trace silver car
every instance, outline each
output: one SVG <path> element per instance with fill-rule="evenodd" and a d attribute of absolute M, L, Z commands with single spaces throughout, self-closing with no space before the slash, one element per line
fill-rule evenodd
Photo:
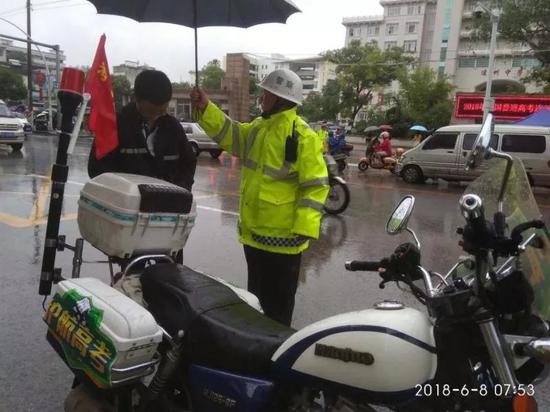
<path fill-rule="evenodd" d="M 208 137 L 204 130 L 196 123 L 184 122 L 180 122 L 183 128 L 196 156 L 199 156 L 200 153 L 205 151 L 209 152 L 212 157 L 216 159 L 220 156 L 223 151 L 212 139 Z"/>

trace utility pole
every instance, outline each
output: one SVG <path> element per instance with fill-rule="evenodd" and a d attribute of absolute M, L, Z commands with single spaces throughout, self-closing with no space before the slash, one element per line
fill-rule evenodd
<path fill-rule="evenodd" d="M 489 52 L 489 57 L 487 78 L 485 94 L 484 101 L 484 107 L 483 118 L 484 120 L 489 112 L 493 111 L 494 107 L 494 100 L 491 96 L 494 67 L 495 54 L 497 37 L 498 27 L 500 15 L 500 11 L 498 8 L 494 8 L 494 9 L 490 11 L 490 17 L 492 26 L 490 43 Z"/>
<path fill-rule="evenodd" d="M 31 0 L 27 0 L 27 63 L 27 71 L 28 93 L 28 110 L 30 114 L 30 121 L 32 122 L 34 118 L 33 113 L 33 98 L 32 93 L 33 89 L 32 78 L 32 60 L 31 37 Z"/>

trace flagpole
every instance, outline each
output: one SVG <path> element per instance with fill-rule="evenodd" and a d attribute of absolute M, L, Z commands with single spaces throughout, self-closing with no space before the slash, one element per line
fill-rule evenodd
<path fill-rule="evenodd" d="M 75 147 L 76 143 L 81 127 L 84 116 L 86 110 L 91 97 L 90 93 L 83 93 L 83 100 L 78 111 L 77 119 L 76 119 L 71 136 L 70 142 L 67 151 L 67 153 L 72 155 Z"/>
<path fill-rule="evenodd" d="M 62 123 L 59 137 L 56 160 L 52 168 L 51 179 L 52 183 L 42 262 L 39 287 L 39 294 L 45 296 L 51 294 L 52 283 L 61 280 L 61 269 L 55 268 L 56 250 L 65 242 L 60 240 L 59 229 L 62 210 L 65 185 L 67 181 L 69 168 L 67 151 L 70 140 L 70 135 L 73 129 L 73 118 L 76 113 L 77 107 L 81 104 L 84 81 L 84 71 L 67 67 L 63 69 L 63 74 L 58 93 Z"/>

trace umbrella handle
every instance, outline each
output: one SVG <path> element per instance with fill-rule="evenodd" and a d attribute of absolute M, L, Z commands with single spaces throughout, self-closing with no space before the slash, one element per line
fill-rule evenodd
<path fill-rule="evenodd" d="M 194 36 L 195 58 L 195 86 L 199 87 L 199 82 L 198 61 L 198 45 L 197 24 L 197 0 L 193 0 L 193 10 L 194 16 L 193 14 L 194 22 Z"/>

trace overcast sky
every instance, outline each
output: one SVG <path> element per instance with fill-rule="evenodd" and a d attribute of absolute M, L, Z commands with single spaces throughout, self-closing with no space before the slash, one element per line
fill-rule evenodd
<path fill-rule="evenodd" d="M 193 30 L 187 27 L 158 23 L 138 23 L 132 20 L 116 16 L 98 15 L 94 6 L 84 0 L 31 0 L 33 5 L 31 35 L 34 40 L 49 44 L 59 44 L 66 55 L 67 66 L 91 65 L 100 36 L 103 32 L 107 35 L 106 50 L 110 67 L 130 60 L 148 64 L 166 72 L 172 81 L 190 81 L 189 71 L 194 69 L 194 53 Z M 289 17 L 286 24 L 264 24 L 245 29 L 222 27 L 198 29 L 199 47 L 199 68 L 212 59 L 222 59 L 227 52 L 247 52 L 265 54 L 278 53 L 297 58 L 304 55 L 311 55 L 327 50 L 344 47 L 345 29 L 341 23 L 343 17 L 382 14 L 382 9 L 377 0 L 293 0 L 302 11 Z M 0 17 L 26 30 L 26 0 L 1 0 L 0 5 Z M 23 37 L 22 33 L 4 20 L 0 20 L 0 34 Z"/>

